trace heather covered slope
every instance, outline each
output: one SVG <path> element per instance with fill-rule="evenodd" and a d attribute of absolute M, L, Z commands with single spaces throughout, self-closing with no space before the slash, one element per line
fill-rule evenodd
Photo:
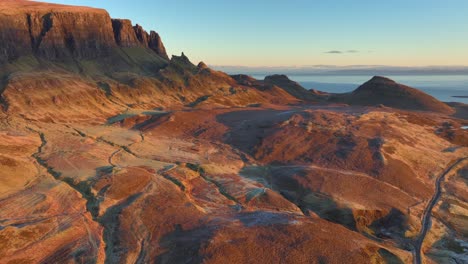
<path fill-rule="evenodd" d="M 419 90 L 396 82 L 384 77 L 376 76 L 362 85 L 351 93 L 339 95 L 332 99 L 354 105 L 359 105 L 376 106 L 380 104 L 390 107 L 401 109 L 425 111 L 436 112 L 448 114 L 454 113 L 454 110 L 450 106 Z"/>
<path fill-rule="evenodd" d="M 85 260 L 110 263 L 145 262 L 179 263 L 191 259 L 217 264 L 227 257 L 234 263 L 244 263 L 250 259 L 265 264 L 280 258 L 289 263 L 308 263 L 316 261 L 362 263 L 375 259 L 382 263 L 411 262 L 411 245 L 421 227 L 420 217 L 433 191 L 434 177 L 453 161 L 468 154 L 466 147 L 459 146 L 434 133 L 434 129 L 448 121 L 458 130 L 461 125 L 451 118 L 428 114 L 418 114 L 422 121 L 412 123 L 406 114 L 381 109 L 316 106 L 296 107 L 277 106 L 276 109 L 257 107 L 246 108 L 188 109 L 135 114 L 125 113 L 101 123 L 52 120 L 48 121 L 25 120 L 12 116 L 2 120 L 2 183 L 1 202 L 3 219 L 0 234 L 10 241 L 0 251 L 2 260 L 45 261 Z M 433 243 L 453 233 L 463 236 L 455 225 L 435 229 L 424 247 L 428 251 Z M 28 255 L 24 249 L 34 250 L 42 247 L 45 242 L 49 246 L 39 254 Z M 447 249 L 439 243 L 436 247 L 439 255 Z M 50 244 L 43 234 L 55 239 L 57 244 Z M 465 206 L 463 200 L 455 197 L 457 206 Z M 434 219 L 438 227 L 444 223 Z"/>
<path fill-rule="evenodd" d="M 263 82 L 267 85 L 280 87 L 286 91 L 286 92 L 295 97 L 307 101 L 314 100 L 316 101 L 319 97 L 316 95 L 325 94 L 314 90 L 308 90 L 303 87 L 298 83 L 291 80 L 285 75 L 272 75 L 265 77 Z"/>
<path fill-rule="evenodd" d="M 172 57 L 165 67 L 149 76 L 126 72 L 114 72 L 109 76 L 102 75 L 91 77 L 57 69 L 55 65 L 46 70 L 19 70 L 9 74 L 4 78 L 3 87 L 1 96 L 3 107 L 8 114 L 21 116 L 29 119 L 46 121 L 59 120 L 100 122 L 129 109 L 180 109 L 186 107 L 194 108 L 213 107 L 244 106 L 256 104 L 281 104 L 296 103 L 300 101 L 279 89 L 272 91 L 263 91 L 256 88 L 237 84 L 232 78 L 225 73 L 214 71 L 208 68 L 200 68 L 192 64 L 186 55 Z"/>

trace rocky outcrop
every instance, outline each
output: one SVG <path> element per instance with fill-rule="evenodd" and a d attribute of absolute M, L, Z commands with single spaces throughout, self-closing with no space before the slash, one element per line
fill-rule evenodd
<path fill-rule="evenodd" d="M 112 23 L 115 40 L 118 45 L 122 47 L 136 47 L 141 46 L 141 42 L 138 39 L 135 31 L 130 20 L 126 19 L 112 19 Z"/>
<path fill-rule="evenodd" d="M 195 66 L 183 52 L 180 56 L 173 55 L 171 58 L 169 66 L 173 69 L 180 73 L 187 71 L 187 72 L 196 73 L 198 70 L 197 66 Z"/>
<path fill-rule="evenodd" d="M 161 57 L 167 60 L 169 60 L 165 47 L 159 34 L 154 31 L 150 31 L 149 35 L 140 25 L 136 24 L 133 28 L 136 37 L 140 43 L 140 45 L 144 45 L 143 46 L 151 49 L 152 50 Z"/>
<path fill-rule="evenodd" d="M 202 60 L 197 66 L 197 68 L 201 70 L 205 69 L 209 69 L 209 68 Z"/>
<path fill-rule="evenodd" d="M 149 35 L 148 43 L 148 47 L 154 51 L 160 56 L 165 59 L 169 60 L 165 47 L 159 34 L 154 31 L 151 31 Z"/>
<path fill-rule="evenodd" d="M 146 31 L 139 25 L 137 24 L 133 27 L 138 40 L 142 43 L 142 44 L 147 45 L 148 41 L 148 35 Z"/>
<path fill-rule="evenodd" d="M 164 46 L 159 35 L 155 32 L 148 34 L 138 25 L 133 28 L 129 20 L 116 19 L 112 20 L 106 10 L 83 7 L 75 7 L 26 1 L 17 1 L 7 0 L 0 3 L 0 64 L 11 62 L 23 56 L 34 56 L 48 60 L 65 61 L 72 59 L 90 59 L 107 56 L 112 56 L 113 49 L 120 47 L 139 47 L 149 48 L 164 59 L 168 59 Z"/>

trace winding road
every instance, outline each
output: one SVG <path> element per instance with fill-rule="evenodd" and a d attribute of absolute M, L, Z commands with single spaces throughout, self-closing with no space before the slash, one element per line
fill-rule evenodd
<path fill-rule="evenodd" d="M 463 162 L 463 161 L 468 160 L 468 157 L 464 157 L 459 159 L 454 163 L 447 168 L 444 172 L 439 175 L 435 182 L 435 191 L 431 199 L 425 209 L 422 217 L 421 230 L 414 244 L 413 255 L 414 255 L 413 260 L 413 264 L 422 264 L 422 245 L 426 236 L 432 225 L 431 213 L 433 209 L 439 200 L 442 193 L 441 188 L 441 184 L 444 180 L 446 175 L 450 173 L 453 169 Z"/>

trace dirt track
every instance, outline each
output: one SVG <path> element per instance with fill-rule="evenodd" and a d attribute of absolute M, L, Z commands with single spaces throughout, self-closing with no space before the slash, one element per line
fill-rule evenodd
<path fill-rule="evenodd" d="M 431 199 L 424 211 L 422 218 L 422 225 L 420 233 L 416 241 L 415 242 L 413 256 L 414 254 L 413 263 L 416 264 L 422 264 L 422 255 L 421 253 L 422 249 L 422 245 L 426 236 L 432 225 L 431 213 L 433 209 L 439 200 L 441 195 L 441 184 L 444 180 L 446 175 L 448 174 L 456 167 L 461 163 L 466 160 L 468 160 L 468 157 L 464 157 L 459 159 L 454 163 L 447 168 L 443 173 L 439 175 L 435 182 L 435 190 L 434 194 Z"/>

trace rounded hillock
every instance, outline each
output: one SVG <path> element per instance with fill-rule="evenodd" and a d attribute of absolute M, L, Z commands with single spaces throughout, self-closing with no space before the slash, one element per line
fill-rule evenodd
<path fill-rule="evenodd" d="M 376 76 L 362 85 L 352 92 L 345 95 L 344 101 L 349 104 L 374 106 L 377 105 L 382 105 L 399 109 L 414 110 L 427 111 L 443 113 L 453 113 L 453 109 L 446 104 L 427 94 L 419 90 L 396 82 L 388 78 Z"/>

